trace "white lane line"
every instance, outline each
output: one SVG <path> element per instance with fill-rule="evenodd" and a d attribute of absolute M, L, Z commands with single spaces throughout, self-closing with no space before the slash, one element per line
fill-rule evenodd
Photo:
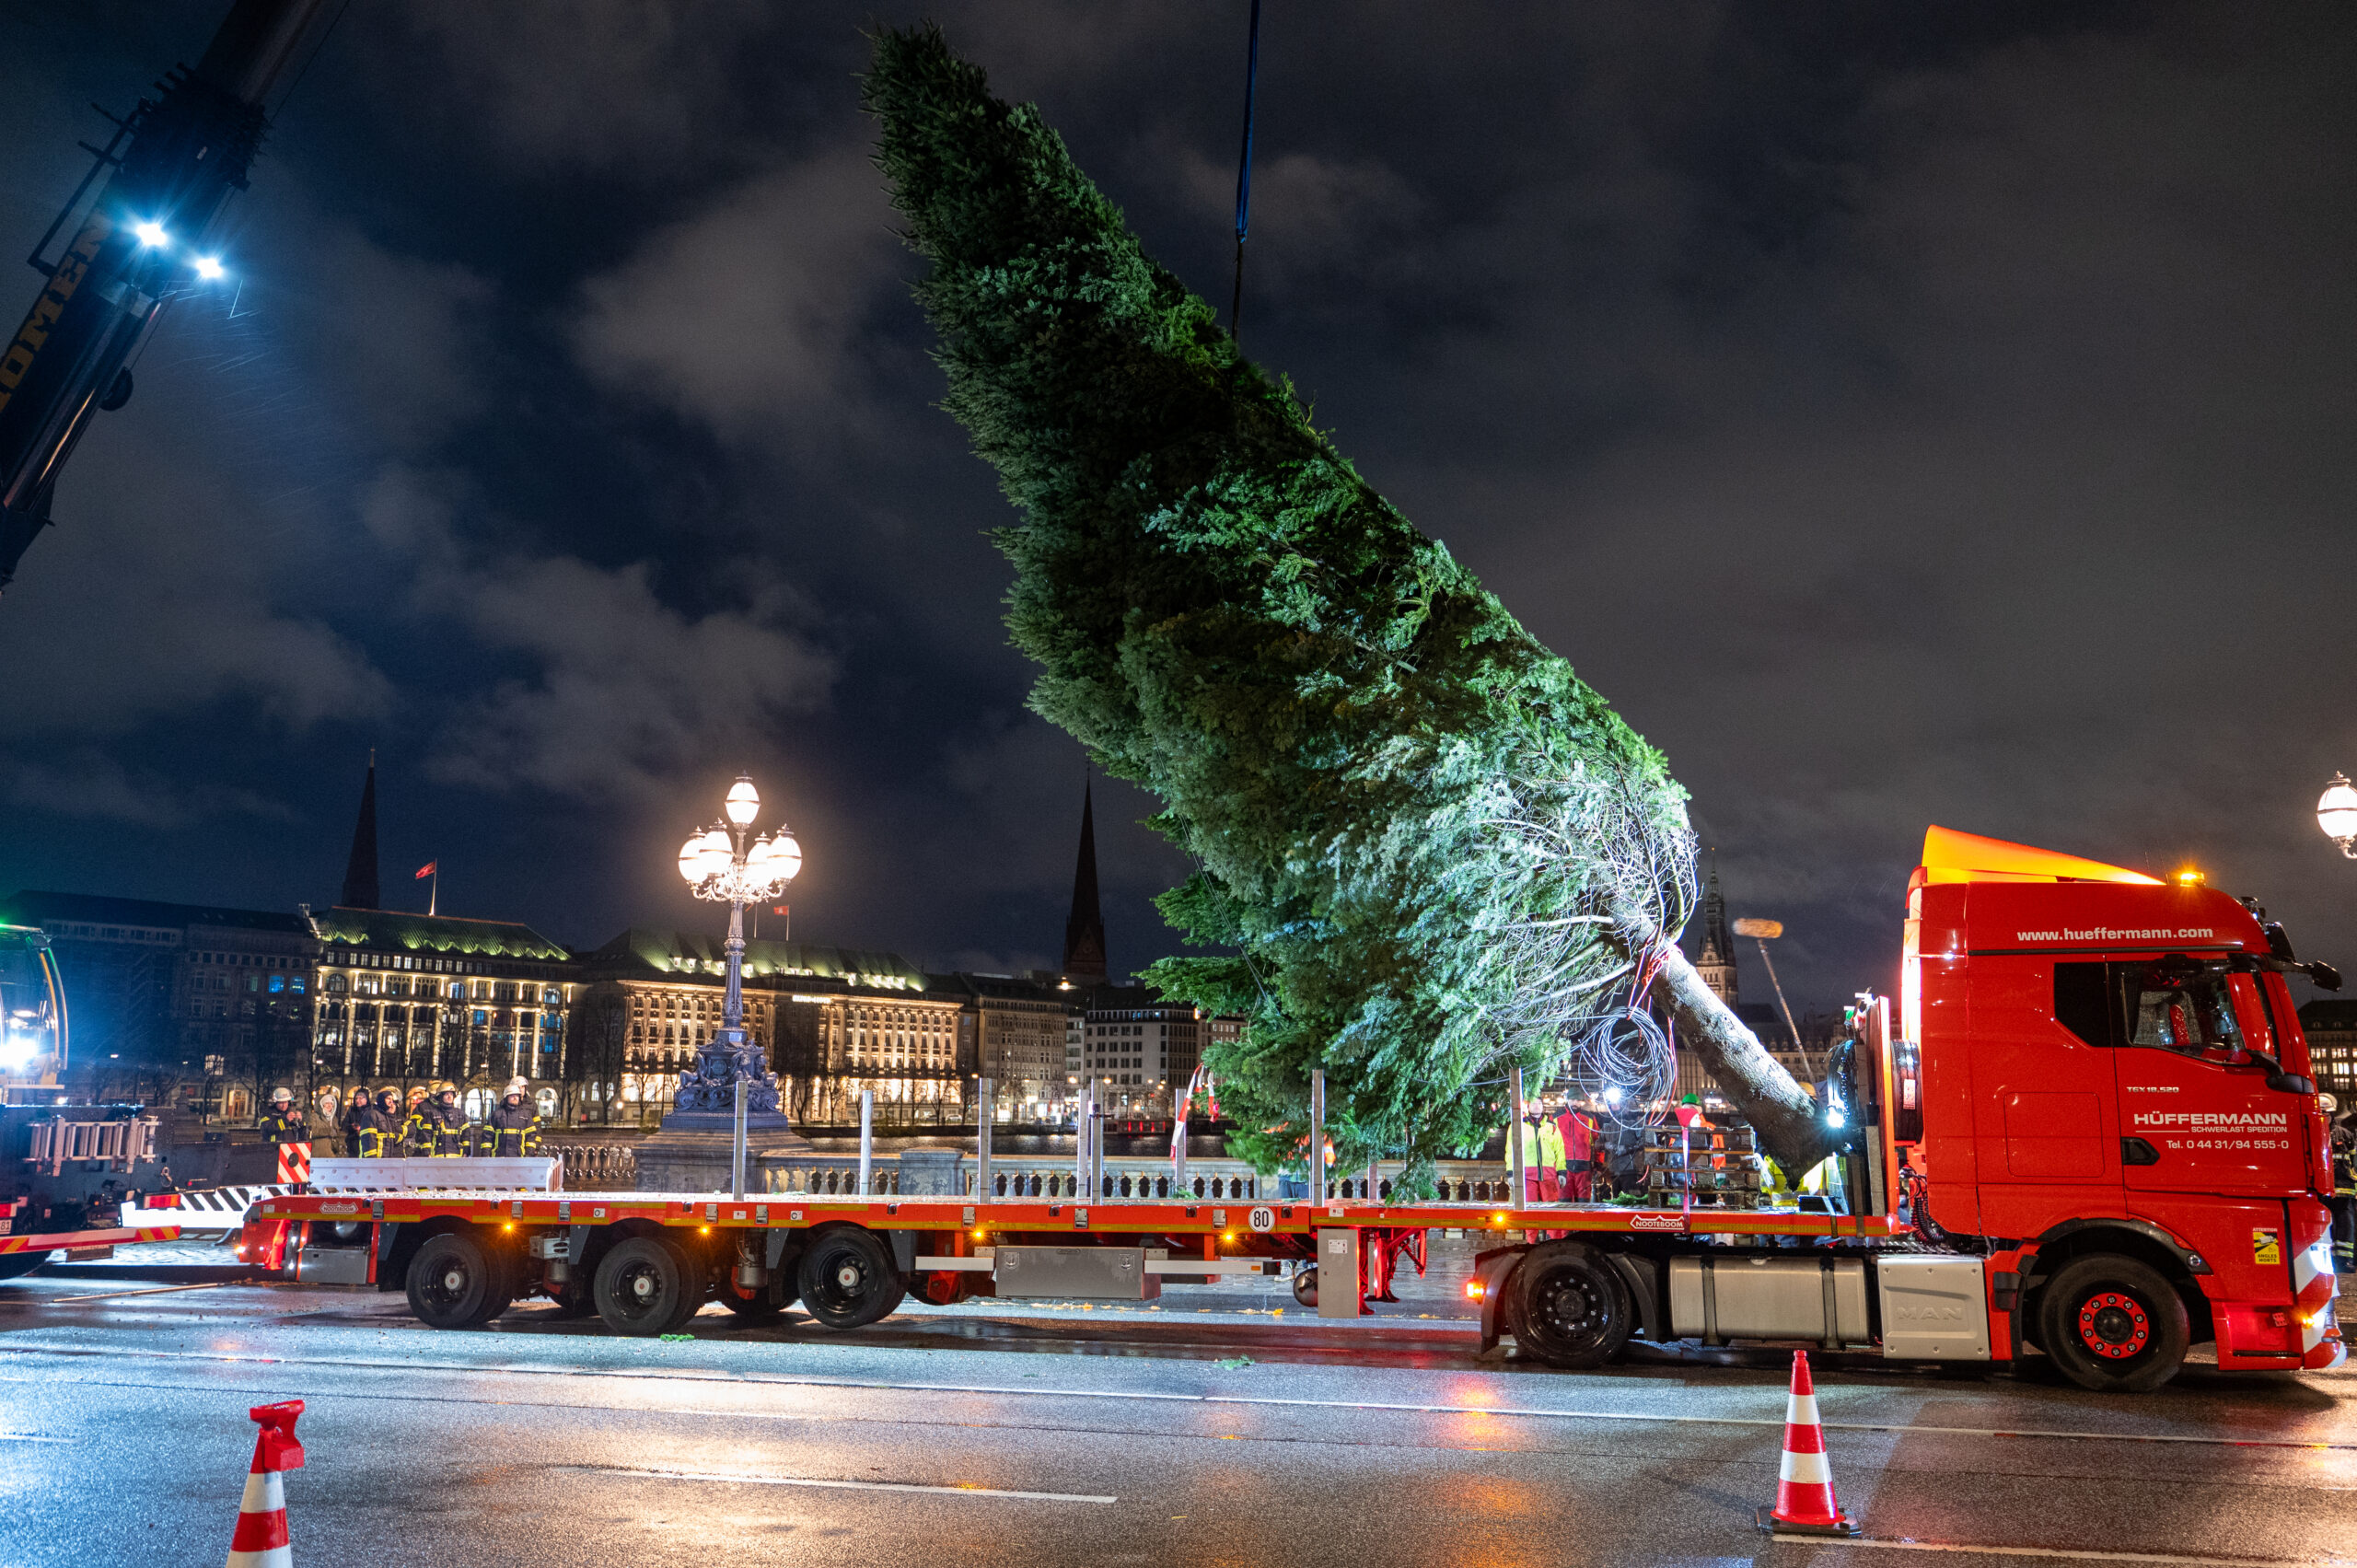
<path fill-rule="evenodd" d="M 1799 1544 L 2070 1561 L 2178 1565 L 2189 1568 L 2295 1568 L 2310 1560 L 2180 1555 L 2119 1551 L 1928 1542 L 1904 1539 L 1826 1537 L 1776 1533 L 1771 1539 Z"/>
<path fill-rule="evenodd" d="M 69 1443 L 75 1440 L 66 1437 L 8 1433 L 0 1433 L 0 1442 L 41 1443 L 60 1444 Z"/>
<path fill-rule="evenodd" d="M 509 1363 L 495 1365 L 424 1360 L 253 1354 L 46 1346 L 21 1342 L 0 1345 L 0 1355 L 122 1358 L 270 1365 L 308 1365 L 464 1374 L 657 1380 L 755 1387 L 842 1388 L 877 1391 L 1193 1404 L 1211 1406 L 1324 1410 L 1629 1423 L 1784 1428 L 1783 1416 L 1706 1416 L 1500 1405 L 1418 1403 L 1137 1390 L 1042 1388 L 727 1373 L 694 1368 L 560 1366 Z M 2325 1451 L 2357 1451 L 2357 1440 L 2238 1437 L 2197 1434 L 2107 1433 L 2062 1429 L 1991 1428 L 1888 1423 L 1824 1421 L 1825 1430 L 1870 1434 L 1949 1435 L 1997 1439 L 2032 1439 Z"/>
<path fill-rule="evenodd" d="M 1102 1504 L 1118 1503 L 1116 1496 L 1061 1493 L 985 1488 L 977 1486 L 953 1486 L 741 1473 L 708 1472 L 651 1468 L 594 1466 L 557 1466 L 551 1469 L 575 1474 L 621 1475 L 715 1482 L 906 1493 Z"/>

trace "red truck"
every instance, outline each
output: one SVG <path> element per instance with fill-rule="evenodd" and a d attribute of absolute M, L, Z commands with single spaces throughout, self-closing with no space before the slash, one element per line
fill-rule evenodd
<path fill-rule="evenodd" d="M 246 1255 L 320 1259 L 339 1243 L 356 1252 L 345 1269 L 313 1272 L 406 1291 L 416 1315 L 435 1327 L 471 1327 L 534 1294 L 627 1333 L 668 1332 L 714 1297 L 748 1319 L 770 1318 L 797 1299 L 820 1324 L 842 1330 L 881 1318 L 913 1290 L 940 1304 L 987 1295 L 1141 1299 L 1168 1281 L 1274 1271 L 1280 1259 L 1317 1260 L 1322 1316 L 1358 1313 L 1367 1260 L 1435 1227 L 1493 1234 L 1466 1289 L 1480 1305 L 1485 1350 L 1510 1337 L 1522 1355 L 1570 1368 L 1608 1363 L 1631 1341 L 1805 1343 L 1917 1361 L 2019 1361 L 2034 1347 L 2091 1389 L 2148 1390 L 2173 1377 L 2194 1343 L 2211 1342 L 2222 1367 L 2294 1370 L 2338 1366 L 2345 1353 L 2334 1309 L 2328 1137 L 2285 975 L 2338 986 L 2328 965 L 2298 963 L 2280 928 L 2222 891 L 1934 828 L 1909 891 L 1896 1029 L 1887 1000 L 1864 996 L 1822 1095 L 1828 1121 L 1850 1134 L 1833 1203 L 1713 1207 L 1707 1191 L 1649 1206 L 1436 1202 L 1331 1191 L 1318 1202 L 1240 1202 L 1190 1184 L 1165 1196 L 907 1197 L 368 1190 L 366 1169 L 341 1172 L 345 1187 L 258 1204 Z"/>

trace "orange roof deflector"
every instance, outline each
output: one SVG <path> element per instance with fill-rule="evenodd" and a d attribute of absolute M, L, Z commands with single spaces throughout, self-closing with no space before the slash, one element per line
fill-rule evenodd
<path fill-rule="evenodd" d="M 1927 828 L 1922 863 L 1923 883 L 1933 884 L 1981 881 L 2090 881 L 2152 886 L 2164 885 L 2159 878 L 2089 859 L 1933 826 Z"/>

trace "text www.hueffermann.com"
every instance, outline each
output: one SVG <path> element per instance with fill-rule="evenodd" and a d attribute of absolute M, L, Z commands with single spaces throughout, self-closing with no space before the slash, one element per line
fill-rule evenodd
<path fill-rule="evenodd" d="M 2131 928 L 2095 927 L 2089 928 L 2016 932 L 2016 940 L 2023 942 L 2057 941 L 2161 941 L 2207 939 L 2216 935 L 2213 928 Z"/>

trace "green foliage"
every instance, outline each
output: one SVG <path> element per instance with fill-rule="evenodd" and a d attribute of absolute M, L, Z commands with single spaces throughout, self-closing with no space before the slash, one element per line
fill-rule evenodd
<path fill-rule="evenodd" d="M 1594 994 L 1629 964 L 1613 902 L 1628 877 L 1594 842 L 1598 811 L 1673 843 L 1686 839 L 1682 797 L 1658 755 L 1466 572 L 1370 487 L 1314 427 L 1292 389 L 1242 358 L 1209 308 L 1150 259 L 1032 106 L 1003 104 L 931 27 L 879 33 L 865 92 L 909 240 L 932 264 L 915 293 L 938 332 L 946 399 L 1022 517 L 994 538 L 1017 569 L 1007 612 L 1014 642 L 1041 666 L 1031 705 L 1081 739 L 1108 771 L 1152 789 L 1168 808 L 1155 821 L 1200 867 L 1159 906 L 1193 943 L 1233 954 L 1166 958 L 1150 976 L 1167 993 L 1250 1020 L 1241 1042 L 1213 1060 L 1225 1111 L 1263 1132 L 1230 1142 L 1264 1168 L 1298 1156 L 1311 1068 L 1324 1065 L 1340 1159 L 1469 1151 L 1502 1120 L 1504 1067 L 1550 1072 L 1569 1048 L 1561 1017 L 1531 1005 L 1533 931 L 1545 930 L 1550 994 Z M 1656 910 L 1678 898 L 1666 882 L 1637 892 Z"/>

